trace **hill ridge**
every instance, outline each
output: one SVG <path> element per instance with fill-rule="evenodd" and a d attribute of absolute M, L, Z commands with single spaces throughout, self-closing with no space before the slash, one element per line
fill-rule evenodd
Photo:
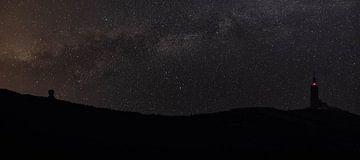
<path fill-rule="evenodd" d="M 8 90 L 0 89 L 0 101 L 1 105 L 0 124 L 4 128 L 0 135 L 0 141 L 9 141 L 7 145 L 13 145 L 15 150 L 19 150 L 18 146 L 27 146 L 25 151 L 29 149 L 35 153 L 41 153 L 50 150 L 56 153 L 84 153 L 95 152 L 104 153 L 121 151 L 126 152 L 137 152 L 152 151 L 156 152 L 169 151 L 199 151 L 223 152 L 227 151 L 240 152 L 309 152 L 356 152 L 360 150 L 360 127 L 360 117 L 345 111 L 335 110 L 319 110 L 309 109 L 286 111 L 270 108 L 242 108 L 208 114 L 202 114 L 190 116 L 176 116 L 148 115 L 132 112 L 125 112 L 83 105 L 60 100 L 55 100 L 47 98 L 20 94 Z"/>

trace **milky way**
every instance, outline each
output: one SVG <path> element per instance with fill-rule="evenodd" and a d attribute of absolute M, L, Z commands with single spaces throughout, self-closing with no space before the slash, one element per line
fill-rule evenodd
<path fill-rule="evenodd" d="M 46 96 L 48 88 L 54 88 L 57 98 L 75 102 L 121 110 L 163 114 L 190 114 L 226 110 L 239 107 L 273 107 L 281 109 L 295 109 L 309 106 L 309 88 L 315 70 L 320 84 L 320 96 L 331 105 L 354 112 L 359 114 L 360 61 L 359 57 L 360 31 L 360 3 L 356 0 L 202 0 L 195 1 L 185 0 L 177 2 L 161 0 L 47 0 L 0 0 L 0 88 L 6 88 L 23 93 Z"/>

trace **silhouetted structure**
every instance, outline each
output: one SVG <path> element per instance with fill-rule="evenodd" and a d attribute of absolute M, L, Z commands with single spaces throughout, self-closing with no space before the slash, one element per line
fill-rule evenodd
<path fill-rule="evenodd" d="M 316 109 L 325 109 L 329 107 L 327 104 L 328 103 L 323 102 L 319 97 L 319 89 L 318 84 L 314 73 L 313 81 L 311 87 L 311 92 L 310 103 L 310 107 Z"/>
<path fill-rule="evenodd" d="M 311 87 L 311 98 L 310 96 L 311 103 L 311 107 L 316 107 L 319 103 L 320 99 L 319 98 L 319 87 L 318 87 L 315 75 L 314 74 L 313 81 Z"/>
<path fill-rule="evenodd" d="M 55 95 L 54 97 L 55 91 L 52 89 L 51 88 L 48 92 L 48 96 L 49 94 L 48 98 L 51 99 L 55 99 Z"/>

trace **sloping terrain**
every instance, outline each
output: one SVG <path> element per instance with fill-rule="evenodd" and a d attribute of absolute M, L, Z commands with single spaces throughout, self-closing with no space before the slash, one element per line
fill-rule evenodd
<path fill-rule="evenodd" d="M 0 90 L 1 143 L 7 152 L 26 153 L 37 155 L 47 154 L 54 155 L 99 153 L 99 154 L 113 154 L 143 152 L 199 152 L 226 153 L 230 152 L 239 153 L 352 153 L 360 152 L 360 117 L 356 115 L 340 110 L 315 110 L 309 109 L 289 111 L 284 111 L 268 108 L 246 108 L 216 113 L 191 116 L 176 117 L 140 114 L 108 110 L 56 100 L 28 95 L 23 95 L 7 90 Z"/>

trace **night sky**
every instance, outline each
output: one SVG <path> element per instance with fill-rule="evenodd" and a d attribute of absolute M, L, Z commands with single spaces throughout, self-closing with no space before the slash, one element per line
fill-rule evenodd
<path fill-rule="evenodd" d="M 313 72 L 316 72 L 320 88 L 320 97 L 330 105 L 360 114 L 360 2 L 355 0 L 183 0 L 176 2 L 164 0 L 0 0 L 0 88 L 6 88 L 22 93 L 47 96 L 47 89 L 55 89 L 57 98 L 79 103 L 121 110 L 161 114 L 176 114 L 180 115 L 220 111 L 240 107 L 273 107 L 281 109 L 294 109 L 308 107 Z"/>

